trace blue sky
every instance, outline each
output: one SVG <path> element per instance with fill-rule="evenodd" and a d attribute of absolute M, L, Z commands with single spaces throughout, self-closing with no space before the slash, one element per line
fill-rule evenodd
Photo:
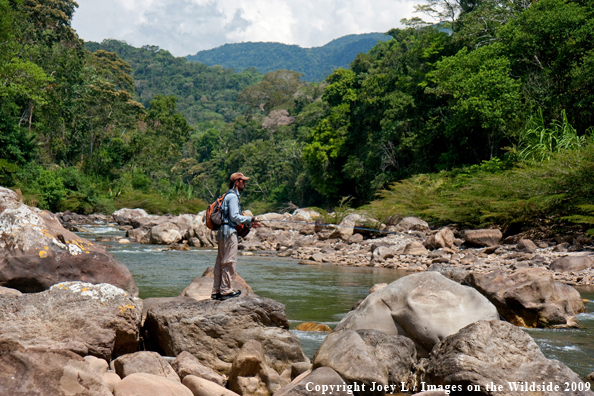
<path fill-rule="evenodd" d="M 155 45 L 168 50 L 176 56 L 183 56 L 229 43 L 256 41 L 280 42 L 305 47 L 320 46 L 336 38 L 346 35 L 373 32 L 384 32 L 394 27 L 400 27 L 400 20 L 412 16 L 413 7 L 419 0 L 377 0 L 371 1 L 339 0 L 217 0 L 76 0 L 79 5 L 72 22 L 80 37 L 87 41 L 101 41 L 107 38 L 123 40 L 134 46 Z"/>

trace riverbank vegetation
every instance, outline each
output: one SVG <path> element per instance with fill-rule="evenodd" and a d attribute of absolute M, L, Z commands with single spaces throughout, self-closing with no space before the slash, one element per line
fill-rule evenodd
<path fill-rule="evenodd" d="M 593 228 L 594 163 L 594 9 L 590 1 L 540 0 L 536 2 L 479 0 L 467 2 L 432 0 L 418 6 L 419 16 L 431 15 L 431 24 L 418 17 L 405 21 L 405 28 L 388 31 L 390 39 L 357 56 L 347 69 L 338 68 L 321 83 L 307 83 L 297 71 L 279 70 L 261 74 L 253 68 L 241 72 L 189 62 L 151 45 L 136 49 L 122 42 L 84 43 L 69 26 L 76 3 L 66 0 L 52 2 L 0 0 L 0 46 L 0 184 L 20 189 L 26 201 L 51 210 L 108 211 L 124 206 L 140 206 L 156 213 L 196 212 L 224 191 L 229 174 L 238 170 L 252 177 L 242 200 L 254 213 L 308 206 L 330 208 L 345 200 L 380 217 L 394 213 L 418 215 L 439 224 L 455 223 L 466 226 L 500 225 L 511 232 L 525 227 L 566 225 Z"/>

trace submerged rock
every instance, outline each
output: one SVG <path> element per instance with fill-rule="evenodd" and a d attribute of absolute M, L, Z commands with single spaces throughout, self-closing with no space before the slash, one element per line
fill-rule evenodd
<path fill-rule="evenodd" d="M 17 194 L 11 190 L 0 187 L 0 285 L 20 290 L 21 292 L 34 293 L 49 289 L 52 285 L 65 281 L 80 281 L 92 283 L 109 283 L 125 290 L 132 295 L 138 295 L 138 290 L 129 269 L 117 260 L 101 246 L 78 236 L 64 228 L 53 214 L 23 204 Z"/>
<path fill-rule="evenodd" d="M 33 347 L 70 350 L 82 356 L 91 355 L 109 360 L 113 357 L 136 351 L 138 347 L 139 329 L 142 307 L 142 301 L 131 296 L 123 290 L 108 284 L 95 285 L 79 282 L 67 282 L 53 286 L 49 291 L 12 297 L 0 297 L 0 333 L 3 339 L 17 342 L 25 347 Z"/>

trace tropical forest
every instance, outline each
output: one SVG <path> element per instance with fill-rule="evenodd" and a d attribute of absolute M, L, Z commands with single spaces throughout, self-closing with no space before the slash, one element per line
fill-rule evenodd
<path fill-rule="evenodd" d="M 243 62 L 237 70 L 171 55 L 166 49 L 148 45 L 137 49 L 122 41 L 84 42 L 70 26 L 78 4 L 70 0 L 0 0 L 0 184 L 18 192 L 26 204 L 52 211 L 108 214 L 121 207 L 138 207 L 155 214 L 197 213 L 228 189 L 229 176 L 238 170 L 251 178 L 241 203 L 256 214 L 299 207 L 315 207 L 329 211 L 347 207 L 369 212 L 382 221 L 394 213 L 419 216 L 437 225 L 484 227 L 496 224 L 505 230 L 575 228 L 594 231 L 594 3 L 590 0 L 429 0 L 417 6 L 416 17 L 399 22 L 365 52 L 358 53 L 346 66 L 308 75 L 296 71 L 282 51 L 261 52 L 261 63 L 279 65 L 277 70 L 263 70 Z M 233 51 L 247 51 L 236 45 L 226 47 L 226 58 L 233 58 Z"/>

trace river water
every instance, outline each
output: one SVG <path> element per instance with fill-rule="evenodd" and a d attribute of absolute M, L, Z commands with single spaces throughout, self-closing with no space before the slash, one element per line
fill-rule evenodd
<path fill-rule="evenodd" d="M 299 265 L 296 260 L 261 256 L 238 256 L 238 272 L 258 295 L 276 300 L 284 304 L 292 329 L 301 322 L 314 322 L 326 324 L 333 328 L 346 314 L 354 303 L 366 297 L 370 287 L 377 283 L 389 283 L 408 273 L 392 269 L 333 266 L 329 265 L 311 266 Z M 131 243 L 102 242 L 114 256 L 129 268 L 137 284 L 141 298 L 178 296 L 181 292 L 196 276 L 200 276 L 207 267 L 214 265 L 216 254 L 215 250 L 194 249 L 190 251 L 162 251 L 160 246 Z M 547 357 L 560 360 L 582 377 L 594 371 L 594 302 L 587 302 L 586 307 L 587 312 L 577 316 L 582 328 L 573 330 L 526 329 Z M 326 333 L 292 331 L 298 336 L 307 355 L 311 358 L 325 337 Z M 93 239 L 97 236 L 124 236 L 122 232 L 113 227 L 100 227 L 92 228 L 93 233 L 80 233 L 86 238 Z M 594 301 L 594 293 L 581 291 L 582 297 Z"/>

